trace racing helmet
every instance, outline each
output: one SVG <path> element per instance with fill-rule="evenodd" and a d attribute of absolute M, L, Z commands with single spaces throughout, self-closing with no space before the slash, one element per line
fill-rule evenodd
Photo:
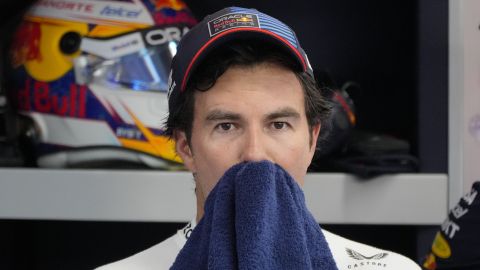
<path fill-rule="evenodd" d="M 180 39 L 196 22 L 186 4 L 178 0 L 41 0 L 29 7 L 14 35 L 10 52 L 12 76 L 15 82 L 10 92 L 16 111 L 30 119 L 36 132 L 35 149 L 37 165 L 41 167 L 67 168 L 72 167 L 145 168 L 178 169 L 182 162 L 175 152 L 174 142 L 164 135 L 163 123 L 168 111 L 167 91 L 170 62 L 176 52 L 176 47 Z"/>
<path fill-rule="evenodd" d="M 323 162 L 323 160 L 341 151 L 356 125 L 357 119 L 355 105 L 348 92 L 352 88 L 354 89 L 358 85 L 354 82 L 348 81 L 339 87 L 330 74 L 324 70 L 316 69 L 314 72 L 317 79 L 318 86 L 322 89 L 322 93 L 331 105 L 331 112 L 328 118 L 323 124 L 317 142 L 317 148 L 315 154 L 314 163 Z"/>

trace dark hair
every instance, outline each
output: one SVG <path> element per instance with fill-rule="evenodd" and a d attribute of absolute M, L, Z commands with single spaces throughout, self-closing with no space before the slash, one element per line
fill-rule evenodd
<path fill-rule="evenodd" d="M 208 91 L 216 82 L 219 77 L 230 67 L 252 67 L 262 63 L 273 63 L 287 68 L 293 71 L 301 84 L 304 94 L 306 116 L 310 130 L 318 123 L 322 123 L 328 118 L 330 111 L 330 107 L 329 102 L 325 100 L 320 89 L 311 75 L 301 71 L 296 62 L 283 50 L 276 46 L 255 40 L 243 40 L 229 43 L 209 53 L 205 60 L 199 65 L 191 76 L 184 92 L 178 96 L 178 105 L 174 108 L 169 108 L 169 114 L 165 124 L 167 135 L 172 136 L 175 130 L 185 131 L 188 143 L 190 143 L 194 113 L 194 95 L 195 91 Z"/>

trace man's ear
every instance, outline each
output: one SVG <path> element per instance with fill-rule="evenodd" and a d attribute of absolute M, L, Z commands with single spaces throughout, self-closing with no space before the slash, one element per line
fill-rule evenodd
<path fill-rule="evenodd" d="M 321 126 L 321 124 L 319 123 L 315 125 L 314 125 L 311 130 L 311 146 L 310 151 L 315 152 L 317 142 L 319 134 L 320 134 Z"/>
<path fill-rule="evenodd" d="M 195 174 L 196 170 L 194 163 L 193 157 L 193 153 L 191 149 L 185 133 L 185 132 L 176 130 L 178 131 L 174 131 L 174 136 L 176 152 L 180 156 L 184 163 L 187 169 L 188 169 Z"/>

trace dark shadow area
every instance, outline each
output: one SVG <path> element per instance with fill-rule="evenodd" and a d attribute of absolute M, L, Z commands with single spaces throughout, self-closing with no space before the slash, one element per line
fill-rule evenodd
<path fill-rule="evenodd" d="M 13 270 L 68 269 L 72 270 L 91 269 L 110 262 L 125 258 L 157 244 L 175 233 L 185 225 L 184 223 L 128 222 L 56 221 L 2 220 L 0 224 L 0 255 L 0 269 Z M 329 224 L 321 227 L 329 231 L 349 239 L 402 254 L 416 261 L 417 255 L 417 231 L 423 227 L 416 226 L 348 225 L 333 225 Z M 419 255 L 425 253 L 420 251 Z"/>

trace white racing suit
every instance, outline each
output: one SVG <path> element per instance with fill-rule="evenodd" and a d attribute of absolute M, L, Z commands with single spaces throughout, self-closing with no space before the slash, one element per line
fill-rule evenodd
<path fill-rule="evenodd" d="M 389 270 L 420 270 L 420 267 L 414 262 L 408 258 L 399 254 L 389 251 L 383 250 L 363 244 L 346 239 L 322 229 L 325 238 L 328 243 L 334 259 L 339 270 L 347 270 L 351 269 L 358 270 L 372 270 L 376 269 Z M 134 255 L 125 259 L 97 268 L 97 270 L 160 270 L 169 269 L 180 251 L 186 242 L 196 224 L 194 220 L 185 227 L 169 238 L 158 244 Z"/>

